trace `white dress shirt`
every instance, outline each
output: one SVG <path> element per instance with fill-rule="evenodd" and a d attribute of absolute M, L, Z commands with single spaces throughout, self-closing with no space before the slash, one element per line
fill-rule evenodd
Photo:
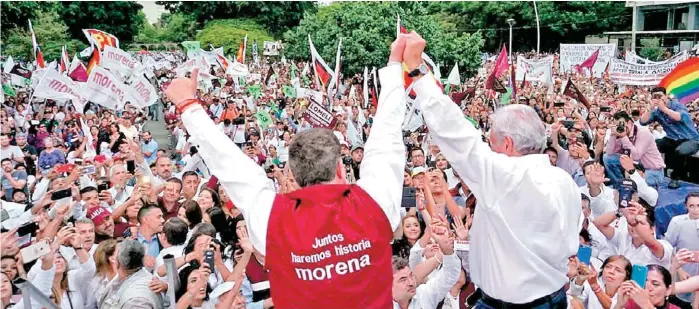
<path fill-rule="evenodd" d="M 614 236 L 607 242 L 616 248 L 618 254 L 625 256 L 633 265 L 644 265 L 657 264 L 669 269 L 670 269 L 671 256 L 673 251 L 672 245 L 665 240 L 658 240 L 662 245 L 664 250 L 662 258 L 657 258 L 645 244 L 641 244 L 639 247 L 635 247 L 632 241 L 632 237 L 628 232 L 628 225 L 614 229 Z"/>
<path fill-rule="evenodd" d="M 452 254 L 443 256 L 443 263 L 441 269 L 438 270 L 435 275 L 424 284 L 419 285 L 416 289 L 416 293 L 410 301 L 407 309 L 429 309 L 436 308 L 438 303 L 442 301 L 453 286 L 459 280 L 461 263 L 460 259 L 453 252 Z M 400 309 L 400 306 L 394 299 L 393 304 L 393 309 Z"/>
<path fill-rule="evenodd" d="M 551 166 L 547 155 L 540 154 L 511 157 L 496 153 L 482 140 L 481 133 L 466 120 L 458 107 L 436 84 L 433 76 L 425 76 L 413 84 L 426 123 L 433 139 L 452 166 L 472 191 L 478 201 L 470 237 L 470 275 L 476 285 L 493 298 L 512 303 L 525 303 L 553 293 L 560 289 L 567 283 L 568 257 L 576 255 L 579 244 L 579 225 L 582 220 L 580 193 L 576 184 L 564 170 Z"/>
<path fill-rule="evenodd" d="M 615 201 L 614 193 L 614 189 L 613 189 L 602 184 L 601 187 L 601 193 L 596 196 L 592 197 L 589 191 L 589 186 L 585 186 L 579 187 L 580 192 L 585 195 L 589 197 L 590 201 L 590 206 L 592 219 L 596 218 L 607 212 L 614 212 L 618 209 L 618 205 Z"/>
<path fill-rule="evenodd" d="M 193 143 L 199 147 L 199 153 L 225 190 L 232 201 L 245 217 L 252 244 L 263 256 L 266 251 L 266 238 L 269 219 L 276 193 L 273 182 L 267 176 L 263 169 L 246 155 L 228 138 L 219 130 L 200 106 L 195 106 L 182 113 L 182 120 L 191 136 Z M 393 232 L 400 224 L 400 208 L 402 195 L 403 172 L 405 165 L 405 148 L 402 142 L 401 124 L 405 112 L 404 91 L 402 77 L 402 67 L 397 64 L 379 70 L 382 89 L 371 135 L 365 146 L 363 162 L 360 167 L 361 179 L 356 183 L 373 198 L 388 217 Z"/>

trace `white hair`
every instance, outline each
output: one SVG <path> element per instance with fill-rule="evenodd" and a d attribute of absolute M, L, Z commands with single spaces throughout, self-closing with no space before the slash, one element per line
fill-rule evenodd
<path fill-rule="evenodd" d="M 526 105 L 518 104 L 513 104 L 498 109 L 493 116 L 491 134 L 496 134 L 498 138 L 511 137 L 516 151 L 523 155 L 528 154 L 541 154 L 546 147 L 546 137 L 545 126 L 534 109 Z"/>
<path fill-rule="evenodd" d="M 118 168 L 122 168 L 122 169 L 126 170 L 126 166 L 123 164 L 116 164 L 112 166 L 110 170 L 109 177 L 110 179 L 115 176 L 114 175 L 116 172 Z"/>

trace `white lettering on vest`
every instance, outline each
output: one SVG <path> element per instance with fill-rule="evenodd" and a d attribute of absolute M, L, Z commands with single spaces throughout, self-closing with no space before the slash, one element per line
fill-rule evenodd
<path fill-rule="evenodd" d="M 321 280 L 327 280 L 332 278 L 333 272 L 337 273 L 339 275 L 344 275 L 348 273 L 353 273 L 361 270 L 361 269 L 370 265 L 370 255 L 366 254 L 358 258 L 353 258 L 346 261 L 341 261 L 337 263 L 325 265 L 326 266 L 312 269 L 295 268 L 298 279 L 306 281 Z"/>
<path fill-rule="evenodd" d="M 292 261 L 294 263 L 316 263 L 331 257 L 331 253 L 329 250 L 325 250 L 325 251 L 311 255 L 297 255 L 293 253 L 291 253 Z"/>
<path fill-rule="evenodd" d="M 313 249 L 318 249 L 322 247 L 330 244 L 344 241 L 344 236 L 341 234 L 337 234 L 333 235 L 327 235 L 324 237 L 320 239 L 316 237 L 315 242 L 312 246 Z"/>
<path fill-rule="evenodd" d="M 335 248 L 335 254 L 338 256 L 345 255 L 349 253 L 354 253 L 365 250 L 369 248 L 371 248 L 371 243 L 367 240 L 363 240 L 358 243 L 354 244 L 350 244 L 346 246 L 340 245 L 336 245 Z"/>

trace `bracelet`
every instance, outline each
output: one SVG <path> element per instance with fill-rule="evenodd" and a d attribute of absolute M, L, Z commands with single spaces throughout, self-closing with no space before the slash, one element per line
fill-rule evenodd
<path fill-rule="evenodd" d="M 177 110 L 181 113 L 183 113 L 186 109 L 192 105 L 197 104 L 199 104 L 199 100 L 195 98 L 191 98 L 193 99 L 187 99 L 183 101 L 179 104 L 177 106 Z"/>
<path fill-rule="evenodd" d="M 600 286 L 598 284 L 596 287 L 592 288 L 594 294 L 596 294 L 602 292 L 602 290 Z"/>

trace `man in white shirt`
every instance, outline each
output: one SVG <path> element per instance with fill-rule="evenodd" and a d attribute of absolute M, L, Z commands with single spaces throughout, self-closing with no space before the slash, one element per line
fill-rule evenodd
<path fill-rule="evenodd" d="M 164 264 L 164 256 L 169 254 L 173 256 L 174 259 L 182 256 L 186 240 L 187 240 L 188 228 L 187 224 L 182 220 L 178 218 L 170 218 L 163 226 L 163 232 L 159 236 L 160 243 L 163 248 L 155 259 L 155 269 L 157 269 Z M 165 281 L 167 276 L 162 277 L 158 276 L 156 271 L 155 275 L 160 279 Z"/>
<path fill-rule="evenodd" d="M 568 258 L 576 254 L 578 249 L 581 214 L 581 200 L 577 185 L 564 170 L 551 166 L 547 155 L 542 153 L 546 146 L 545 128 L 535 110 L 525 105 L 511 105 L 498 109 L 494 116 L 490 134 L 490 148 L 482 139 L 480 131 L 467 121 L 457 105 L 440 89 L 421 58 L 426 42 L 414 32 L 408 40 L 404 60 L 411 74 L 418 102 L 431 136 L 453 168 L 478 199 L 474 222 L 471 231 L 470 276 L 484 294 L 477 306 L 501 308 L 516 304 L 544 308 L 555 308 L 566 303 L 564 286 L 568 281 Z"/>
<path fill-rule="evenodd" d="M 0 134 L 0 159 L 8 158 L 12 160 L 13 166 L 19 163 L 24 163 L 24 154 L 18 146 L 10 145 L 10 140 L 8 135 L 4 134 Z"/>
<path fill-rule="evenodd" d="M 125 185 L 130 176 L 127 174 L 126 167 L 122 164 L 115 164 L 110 170 L 110 180 L 112 187 L 108 191 L 113 201 L 109 201 L 112 211 L 127 201 L 130 197 L 132 193 L 134 188 L 131 186 Z M 101 191 L 99 195 L 103 195 Z"/>

